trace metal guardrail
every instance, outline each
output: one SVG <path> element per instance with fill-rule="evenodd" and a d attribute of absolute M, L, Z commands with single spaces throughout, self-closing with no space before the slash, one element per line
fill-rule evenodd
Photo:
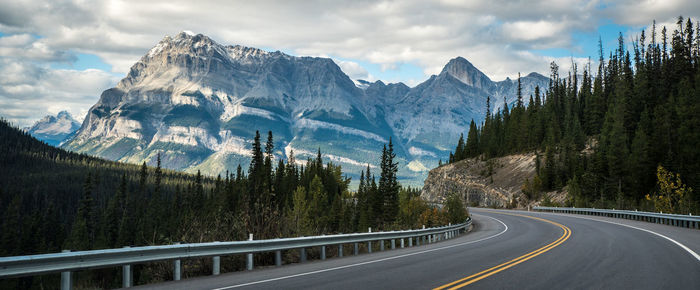
<path fill-rule="evenodd" d="M 681 227 L 700 229 L 700 216 L 686 215 L 668 214 L 638 211 L 607 209 L 581 208 L 545 207 L 536 206 L 532 208 L 535 210 L 549 212 L 553 212 L 602 216 L 635 220 L 643 221 Z"/>
<path fill-rule="evenodd" d="M 83 251 L 8 257 L 0 257 L 0 279 L 61 272 L 61 289 L 72 289 L 71 271 L 122 266 L 123 281 L 122 287 L 130 287 L 133 283 L 131 265 L 141 263 L 174 260 L 174 280 L 180 280 L 181 272 L 180 259 L 209 257 L 213 258 L 213 275 L 220 274 L 220 256 L 242 254 L 247 254 L 247 270 L 253 270 L 253 254 L 263 252 L 275 252 L 275 261 L 277 266 L 282 265 L 281 250 L 299 249 L 301 262 L 306 261 L 306 248 L 321 247 L 321 260 L 326 259 L 326 246 L 338 245 L 338 256 L 343 257 L 343 244 L 354 244 L 354 255 L 359 254 L 359 243 L 368 243 L 368 252 L 372 252 L 372 242 L 380 241 L 380 250 L 384 250 L 384 242 L 391 239 L 391 250 L 396 247 L 395 240 L 400 240 L 400 247 L 404 248 L 406 238 L 409 246 L 425 244 L 451 238 L 467 231 L 472 222 L 470 217 L 463 224 L 414 230 L 378 232 L 358 233 L 260 240 L 253 240 L 251 233 L 249 241 L 218 242 L 149 246 L 99 250 Z"/>

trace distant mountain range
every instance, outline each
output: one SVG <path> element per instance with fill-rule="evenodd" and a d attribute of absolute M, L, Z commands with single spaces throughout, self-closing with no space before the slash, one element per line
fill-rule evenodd
<path fill-rule="evenodd" d="M 62 146 L 67 149 L 115 160 L 137 163 L 145 161 L 152 164 L 161 152 L 164 167 L 192 172 L 197 170 L 214 175 L 234 170 L 240 162 L 247 169 L 252 138 L 258 129 L 265 139 L 268 129 L 274 133 L 276 158 L 288 158 L 292 150 L 297 161 L 302 163 L 321 149 L 324 159 L 340 164 L 352 177 L 369 163 L 375 166 L 378 162 L 382 147 L 391 137 L 395 145 L 400 168 L 399 177 L 404 184 L 419 185 L 440 159 L 445 160 L 460 134 L 466 131 L 471 120 L 481 122 L 485 114 L 486 97 L 491 95 L 493 107 L 516 102 L 517 80 L 492 81 L 468 61 L 460 57 L 450 60 L 441 73 L 412 88 L 402 83 L 389 84 L 351 79 L 329 58 L 291 56 L 278 51 L 272 52 L 241 46 L 224 46 L 201 34 L 194 35 L 183 32 L 173 37 L 167 36 L 138 61 L 116 87 L 104 91 L 99 100 L 89 111 L 80 129 Z M 521 78 L 524 95 L 532 94 L 536 85 L 547 86 L 549 79 L 535 72 Z"/>
<path fill-rule="evenodd" d="M 39 140 L 43 141 L 52 146 L 59 146 L 61 143 L 69 138 L 80 128 L 81 124 L 73 118 L 71 114 L 66 111 L 61 111 L 55 116 L 46 116 L 35 123 L 32 127 L 24 128 L 24 130 Z"/>

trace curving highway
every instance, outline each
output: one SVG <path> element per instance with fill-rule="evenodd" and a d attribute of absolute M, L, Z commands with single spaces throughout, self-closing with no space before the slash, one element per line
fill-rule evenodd
<path fill-rule="evenodd" d="M 460 288 L 501 289 L 700 289 L 700 231 L 696 230 L 627 220 L 586 216 L 514 211 L 505 211 L 471 208 L 475 226 L 472 232 L 457 238 L 429 245 L 304 263 L 290 266 L 265 268 L 247 272 L 237 272 L 141 286 L 145 288 L 172 289 L 362 289 L 456 289 Z"/>

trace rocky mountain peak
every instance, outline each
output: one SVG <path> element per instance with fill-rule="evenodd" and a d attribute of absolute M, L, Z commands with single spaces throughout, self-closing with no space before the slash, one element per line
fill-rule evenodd
<path fill-rule="evenodd" d="M 65 111 L 61 111 L 57 114 L 57 118 L 60 119 L 68 119 L 73 120 L 73 118 L 71 114 L 67 111 L 63 110 Z"/>
<path fill-rule="evenodd" d="M 468 85 L 478 88 L 487 88 L 491 81 L 485 74 L 475 67 L 469 61 L 462 57 L 456 57 L 448 62 L 443 69 L 440 75 L 449 75 L 455 78 Z"/>
<path fill-rule="evenodd" d="M 80 124 L 75 120 L 69 112 L 65 111 L 61 111 L 55 116 L 49 115 L 36 122 L 32 127 L 26 129 L 28 133 L 40 140 L 54 146 L 58 145 L 72 135 L 80 128 Z"/>
<path fill-rule="evenodd" d="M 516 89 L 511 82 L 495 83 L 461 56 L 451 60 L 441 73 L 412 88 L 402 83 L 385 83 L 381 81 L 351 80 L 331 58 L 291 56 L 278 51 L 272 52 L 240 45 L 223 45 L 202 34 L 183 32 L 165 37 L 137 62 L 115 88 L 104 91 L 99 100 L 89 111 L 80 130 L 62 146 L 68 149 L 111 159 L 137 163 L 150 162 L 161 153 L 164 167 L 216 175 L 249 162 L 250 140 L 257 130 L 263 132 L 272 131 L 275 138 L 276 156 L 284 157 L 291 149 L 300 157 L 314 157 L 318 147 L 334 162 L 342 163 L 349 172 L 359 172 L 379 157 L 377 149 L 393 137 L 402 167 L 400 177 L 408 182 L 419 180 L 446 155 L 472 119 L 484 118 L 485 95 L 514 98 Z M 523 84 L 524 92 L 529 93 L 537 78 Z"/>

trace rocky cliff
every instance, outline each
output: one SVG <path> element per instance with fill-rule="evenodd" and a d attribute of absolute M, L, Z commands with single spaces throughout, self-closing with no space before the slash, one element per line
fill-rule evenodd
<path fill-rule="evenodd" d="M 322 150 L 324 159 L 342 165 L 345 173 L 357 180 L 357 174 L 370 163 L 373 168 L 381 156 L 381 147 L 392 138 L 399 165 L 398 176 L 402 184 L 416 186 L 423 181 L 429 168 L 437 166 L 438 160 L 446 158 L 461 134 L 467 130 L 472 119 L 479 123 L 485 115 L 486 96 L 491 96 L 494 110 L 504 101 L 511 105 L 516 99 L 517 82 L 509 79 L 495 83 L 465 59 L 458 57 L 450 61 L 441 73 L 412 89 L 402 83 L 392 84 L 352 80 L 330 58 L 300 57 L 236 45 L 222 45 L 204 35 L 183 32 L 172 37 L 167 36 L 143 56 L 117 86 L 103 92 L 98 102 L 90 109 L 77 133 L 62 146 L 69 150 L 126 162 L 154 164 L 159 153 L 165 168 L 215 175 L 235 170 L 238 165 L 248 168 L 252 137 L 257 129 L 263 134 L 273 131 L 276 158 L 289 158 L 293 150 L 298 162 L 314 157 L 318 149 Z M 545 87 L 549 79 L 534 73 L 521 79 L 525 97 L 532 93 L 536 85 Z"/>
<path fill-rule="evenodd" d="M 466 159 L 455 163 L 441 166 L 430 171 L 426 180 L 421 194 L 422 198 L 430 202 L 440 203 L 444 201 L 447 195 L 454 193 L 461 195 L 469 206 L 506 207 L 514 201 L 524 201 L 521 197 L 521 187 L 526 179 L 532 180 L 536 174 L 535 165 L 536 155 L 532 153 L 506 156 L 483 161 L 479 158 Z"/>

